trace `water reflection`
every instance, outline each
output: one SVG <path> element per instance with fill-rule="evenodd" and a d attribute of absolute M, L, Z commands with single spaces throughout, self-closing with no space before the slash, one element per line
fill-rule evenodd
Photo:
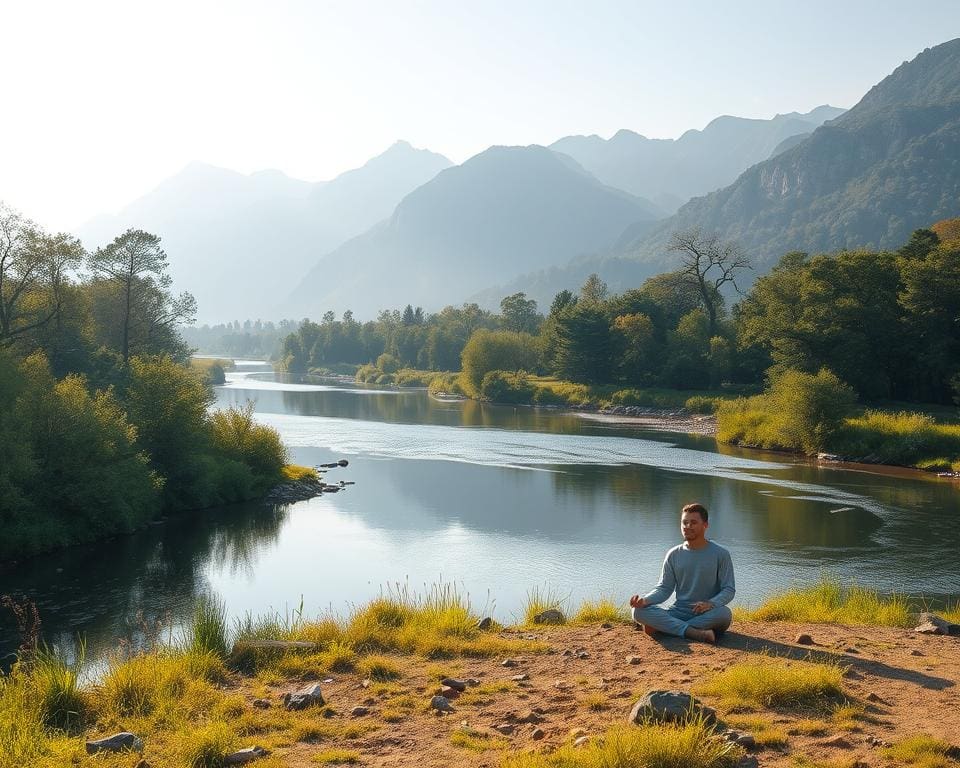
<path fill-rule="evenodd" d="M 443 579 L 460 583 L 481 604 L 492 596 L 498 616 L 510 621 L 531 587 L 548 582 L 576 600 L 604 595 L 620 598 L 655 581 L 665 549 L 677 541 L 677 509 L 694 498 L 711 507 L 711 535 L 733 550 L 740 600 L 754 603 L 773 589 L 816 578 L 823 569 L 881 589 L 937 597 L 960 594 L 960 552 L 951 544 L 956 488 L 917 473 L 825 467 L 783 456 L 717 446 L 711 438 L 653 433 L 556 411 L 434 401 L 421 391 L 391 392 L 335 386 L 317 387 L 253 378 L 244 370 L 217 392 L 219 406 L 255 401 L 260 420 L 278 427 L 298 464 L 318 464 L 345 457 L 351 465 L 330 475 L 357 482 L 341 493 L 280 509 L 247 504 L 177 518 L 134 535 L 33 560 L 0 575 L 0 593 L 23 592 L 40 604 L 47 641 L 66 643 L 83 631 L 95 657 L 124 637 L 143 638 L 143 627 L 159 621 L 177 626 L 189 614 L 195 595 L 212 588 L 221 593 L 235 615 L 293 606 L 303 597 L 308 611 L 340 610 L 373 597 L 384 584 L 406 579 L 413 587 Z M 0 616 L 0 654 L 16 647 L 11 616 Z"/>

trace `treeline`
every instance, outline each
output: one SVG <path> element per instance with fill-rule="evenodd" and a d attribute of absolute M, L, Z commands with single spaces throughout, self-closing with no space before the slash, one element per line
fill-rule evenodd
<path fill-rule="evenodd" d="M 214 394 L 202 371 L 189 367 L 189 348 L 176 331 L 177 324 L 191 321 L 196 307 L 190 294 L 173 295 L 159 238 L 139 230 L 129 230 L 90 254 L 70 235 L 48 233 L 0 203 L 0 538 L 0 561 L 133 529 L 159 514 L 249 498 L 277 479 L 286 457 L 277 433 L 253 424 L 250 409 L 208 414 Z"/>
<path fill-rule="evenodd" d="M 475 397 L 522 399 L 523 377 L 518 371 L 588 384 L 692 390 L 727 388 L 762 389 L 771 377 L 790 370 L 814 375 L 824 368 L 835 373 L 859 398 L 950 404 L 960 393 L 960 224 L 953 219 L 916 232 L 898 252 L 849 251 L 817 255 L 788 253 L 770 274 L 758 278 L 746 295 L 734 290 L 750 266 L 748 257 L 734 245 L 698 231 L 675 233 L 670 248 L 676 253 L 679 269 L 651 278 L 638 288 L 612 297 L 601 280 L 592 275 L 578 293 L 563 291 L 556 296 L 544 317 L 523 293 L 504 298 L 499 315 L 470 304 L 429 315 L 409 306 L 402 312 L 382 312 L 377 321 L 358 323 L 348 313 L 339 321 L 329 312 L 320 324 L 306 321 L 283 341 L 281 363 L 294 373 L 341 363 L 366 364 L 360 373 L 365 380 L 393 381 L 399 368 L 463 372 L 445 383 Z M 740 298 L 731 308 L 728 296 Z"/>
<path fill-rule="evenodd" d="M 218 324 L 198 326 L 185 326 L 180 329 L 180 333 L 187 346 L 203 353 L 240 358 L 271 360 L 276 358 L 284 339 L 291 333 L 297 331 L 298 323 L 293 320 L 282 320 L 276 323 L 257 319 Z"/>

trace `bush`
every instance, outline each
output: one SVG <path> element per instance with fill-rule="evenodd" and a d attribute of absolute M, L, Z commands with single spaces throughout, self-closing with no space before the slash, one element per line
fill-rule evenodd
<path fill-rule="evenodd" d="M 684 408 L 688 411 L 699 414 L 711 414 L 715 413 L 719 400 L 715 398 L 701 396 L 693 396 L 687 399 L 684 404 Z"/>
<path fill-rule="evenodd" d="M 837 435 L 832 445 L 833 450 L 845 456 L 870 459 L 877 462 L 910 466 L 925 464 L 922 468 L 939 469 L 950 469 L 954 462 L 960 461 L 960 425 L 938 425 L 930 416 L 916 413 L 887 413 L 876 411 L 867 411 L 862 417 L 849 419 Z"/>
<path fill-rule="evenodd" d="M 461 356 L 463 386 L 471 397 L 480 397 L 483 379 L 489 371 L 510 371 L 533 370 L 537 368 L 538 358 L 536 340 L 530 334 L 501 331 L 491 331 L 483 329 L 474 332 L 465 346 Z"/>
<path fill-rule="evenodd" d="M 264 487 L 276 481 L 281 475 L 281 470 L 287 462 L 287 452 L 280 439 L 279 433 L 273 428 L 255 423 L 253 415 L 253 403 L 249 402 L 243 407 L 232 407 L 214 412 L 210 418 L 212 440 L 215 450 L 223 456 L 243 463 L 248 467 L 260 486 Z"/>
<path fill-rule="evenodd" d="M 384 373 L 391 374 L 396 373 L 400 368 L 400 361 L 394 356 L 388 353 L 384 353 L 379 355 L 376 361 L 376 368 Z"/>
<path fill-rule="evenodd" d="M 484 375 L 480 389 L 480 398 L 498 403 L 529 403 L 533 401 L 534 388 L 522 372 L 510 373 L 503 371 L 490 371 Z"/>

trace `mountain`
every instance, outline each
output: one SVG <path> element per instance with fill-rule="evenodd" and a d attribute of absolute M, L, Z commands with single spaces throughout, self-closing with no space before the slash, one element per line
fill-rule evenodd
<path fill-rule="evenodd" d="M 77 233 L 88 249 L 104 245 L 131 226 L 159 234 L 168 256 L 175 291 L 188 290 L 197 297 L 200 322 L 262 316 L 287 316 L 277 302 L 320 256 L 388 217 L 404 196 L 452 164 L 444 157 L 399 141 L 382 154 L 328 182 L 310 183 L 293 179 L 274 169 L 246 175 L 195 162 L 113 216 L 96 217 Z"/>
<path fill-rule="evenodd" d="M 608 140 L 595 136 L 570 136 L 555 142 L 550 148 L 571 156 L 602 182 L 650 199 L 671 213 L 692 197 L 705 194 L 730 184 L 747 168 L 769 157 L 778 145 L 793 136 L 808 134 L 825 122 L 843 114 L 844 110 L 824 105 L 804 114 L 793 112 L 765 120 L 724 116 L 714 119 L 702 131 L 689 130 L 676 140 L 649 139 L 630 130 L 621 130 Z"/>
<path fill-rule="evenodd" d="M 674 216 L 625 246 L 622 251 L 665 269 L 664 248 L 672 231 L 698 227 L 738 241 L 751 255 L 760 274 L 791 249 L 818 252 L 861 247 L 883 249 L 901 246 L 913 230 L 956 215 L 960 206 L 960 38 L 925 50 L 873 87 L 858 104 L 838 118 L 816 129 L 808 138 L 744 172 L 731 186 L 689 202 Z"/>
<path fill-rule="evenodd" d="M 446 170 L 405 197 L 388 220 L 331 252 L 316 265 L 290 297 L 292 315 L 318 317 L 328 309 L 338 313 L 349 308 L 362 318 L 374 315 L 378 310 L 411 303 L 431 310 L 460 302 L 483 286 L 504 282 L 521 273 L 563 263 L 576 256 L 607 250 L 622 230 L 639 221 L 653 223 L 660 211 L 650 202 L 601 183 L 572 159 L 540 146 L 521 147 L 492 147 L 460 165 Z"/>

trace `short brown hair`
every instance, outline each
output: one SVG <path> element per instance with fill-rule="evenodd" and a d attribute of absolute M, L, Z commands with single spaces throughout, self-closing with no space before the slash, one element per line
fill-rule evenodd
<path fill-rule="evenodd" d="M 700 503 L 693 503 L 685 505 L 682 509 L 682 513 L 698 513 L 704 523 L 708 523 L 709 519 L 709 514 L 707 509 Z"/>

